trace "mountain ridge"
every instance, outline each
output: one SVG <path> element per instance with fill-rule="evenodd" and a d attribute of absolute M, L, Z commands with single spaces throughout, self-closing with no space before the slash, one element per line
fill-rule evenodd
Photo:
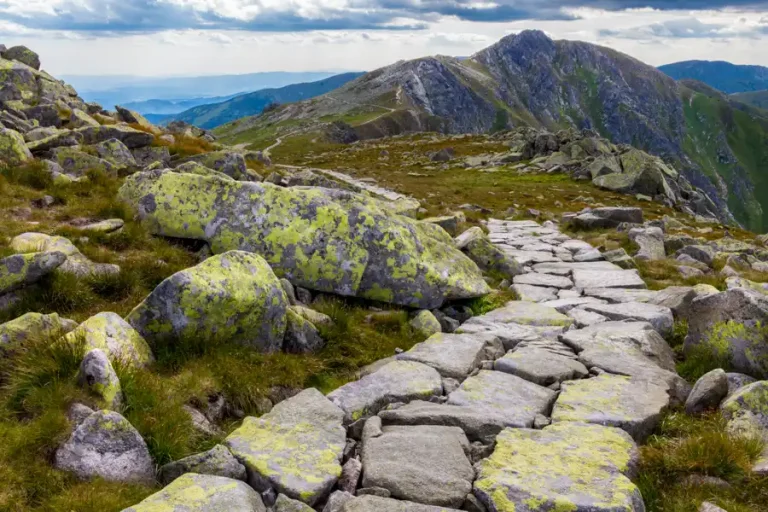
<path fill-rule="evenodd" d="M 768 67 L 753 65 L 739 65 L 724 61 L 691 60 L 674 63 L 658 67 L 660 70 L 677 80 L 688 79 L 698 80 L 729 94 L 757 91 L 768 89 Z"/>

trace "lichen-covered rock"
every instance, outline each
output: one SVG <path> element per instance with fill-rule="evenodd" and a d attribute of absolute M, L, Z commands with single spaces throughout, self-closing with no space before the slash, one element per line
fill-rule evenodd
<path fill-rule="evenodd" d="M 289 498 L 283 494 L 279 494 L 273 508 L 275 512 L 314 512 L 314 509 L 300 501 Z"/>
<path fill-rule="evenodd" d="M 225 442 L 234 456 L 248 468 L 250 485 L 262 492 L 270 488 L 312 506 L 327 496 L 341 474 L 341 460 L 346 442 L 346 432 L 342 425 L 344 413 L 315 389 L 308 389 L 294 397 L 280 403 L 269 413 L 259 418 L 247 417 L 242 426 L 231 434 Z"/>
<path fill-rule="evenodd" d="M 277 277 L 267 263 L 260 256 L 240 251 L 232 251 L 208 259 L 196 266 L 179 272 L 164 281 L 139 305 L 125 318 L 141 335 L 152 343 L 170 342 L 174 340 L 194 338 L 208 342 L 228 342 L 244 344 L 265 352 L 281 350 L 286 330 L 288 300 Z"/>
<path fill-rule="evenodd" d="M 397 356 L 397 360 L 418 362 L 436 369 L 443 378 L 454 378 L 461 381 L 481 365 L 484 360 L 492 360 L 504 353 L 501 341 L 495 335 L 479 334 L 448 334 L 438 333 L 433 335 L 425 341 L 416 345 L 410 350 Z"/>
<path fill-rule="evenodd" d="M 686 402 L 685 407 L 687 414 L 697 414 L 707 410 L 717 408 L 728 393 L 728 379 L 726 373 L 721 369 L 716 369 L 702 376 L 695 384 L 691 393 Z"/>
<path fill-rule="evenodd" d="M 318 328 L 323 327 L 332 327 L 334 323 L 333 319 L 327 315 L 314 310 L 308 307 L 296 304 L 298 305 L 292 305 L 291 309 Z"/>
<path fill-rule="evenodd" d="M 582 378 L 588 375 L 588 369 L 580 362 L 576 358 L 575 354 L 569 355 L 531 346 L 523 346 L 495 361 L 494 370 L 512 374 L 539 385 L 548 386 L 557 382 Z"/>
<path fill-rule="evenodd" d="M 686 351 L 690 346 L 698 344 L 712 326 L 722 322 L 746 322 L 752 325 L 756 322 L 761 322 L 765 324 L 768 319 L 768 298 L 751 290 L 737 288 L 716 294 L 704 295 L 695 299 L 692 303 L 690 308 L 689 331 L 686 341 Z"/>
<path fill-rule="evenodd" d="M 82 137 L 75 132 L 73 132 L 62 130 L 48 137 L 27 143 L 27 147 L 33 154 L 38 155 L 49 151 L 56 148 L 76 146 L 82 141 Z"/>
<path fill-rule="evenodd" d="M 56 147 L 53 151 L 56 163 L 68 174 L 77 177 L 83 177 L 87 175 L 88 171 L 95 170 L 100 170 L 112 174 L 116 174 L 115 167 L 111 162 L 84 152 L 72 147 Z"/>
<path fill-rule="evenodd" d="M 419 334 L 428 338 L 433 335 L 442 332 L 442 328 L 440 323 L 432 312 L 428 310 L 420 310 L 410 322 L 411 327 Z"/>
<path fill-rule="evenodd" d="M 357 381 L 349 383 L 328 394 L 328 398 L 345 412 L 345 423 L 349 424 L 376 414 L 389 404 L 397 402 L 406 402 L 416 399 L 427 399 L 432 396 L 442 394 L 442 380 L 440 374 L 431 367 L 420 363 L 408 361 L 396 361 L 388 364 L 377 371 L 364 377 Z"/>
<path fill-rule="evenodd" d="M 768 381 L 759 381 L 740 389 L 721 404 L 722 415 L 728 420 L 728 428 L 731 433 L 759 438 L 768 442 Z"/>
<path fill-rule="evenodd" d="M 413 220 L 391 214 L 380 208 L 377 201 L 344 191 L 323 189 L 283 188 L 261 183 L 229 182 L 214 178 L 167 172 L 147 172 L 131 176 L 121 189 L 120 196 L 137 209 L 146 226 L 155 234 L 208 241 L 215 253 L 236 249 L 257 253 L 264 257 L 281 277 L 285 277 L 297 286 L 348 296 L 354 296 L 426 309 L 440 307 L 446 299 L 465 299 L 484 295 L 490 291 L 476 265 L 453 248 L 429 236 Z"/>
<path fill-rule="evenodd" d="M 98 411 L 90 416 L 76 428 L 69 439 L 56 451 L 54 465 L 58 469 L 68 471 L 83 479 L 87 479 L 99 477 L 107 481 L 143 483 L 148 484 L 154 481 L 154 465 L 144 440 L 131 424 L 119 413 L 108 411 Z"/>
<path fill-rule="evenodd" d="M 235 179 L 219 171 L 211 169 L 195 161 L 190 161 L 176 167 L 173 171 L 180 173 L 192 174 L 196 175 L 213 177 L 217 177 L 221 179 L 234 181 Z"/>
<path fill-rule="evenodd" d="M 629 321 L 646 322 L 652 325 L 655 330 L 663 336 L 671 335 L 674 324 L 674 318 L 672 312 L 669 308 L 645 303 L 631 303 L 613 304 L 585 304 L 579 308 L 602 315 L 611 320 L 616 321 Z"/>
<path fill-rule="evenodd" d="M 466 242 L 459 241 L 458 244 L 463 252 L 469 256 L 480 268 L 486 271 L 494 272 L 505 278 L 510 279 L 523 273 L 522 267 L 515 258 L 507 254 L 500 249 L 484 234 L 480 230 L 480 233 L 467 238 Z"/>
<path fill-rule="evenodd" d="M 17 166 L 29 162 L 33 158 L 32 154 L 25 143 L 23 136 L 17 131 L 5 128 L 0 128 L 0 161 L 8 166 Z"/>
<path fill-rule="evenodd" d="M 139 167 L 145 167 L 156 163 L 160 163 L 161 167 L 165 167 L 170 163 L 171 157 L 168 147 L 164 146 L 157 147 L 153 146 L 146 146 L 148 147 L 134 148 L 131 151 Z"/>
<path fill-rule="evenodd" d="M 236 180 L 248 181 L 249 177 L 244 157 L 238 153 L 230 151 L 217 151 L 194 156 L 188 158 L 181 163 L 192 162 L 196 162 L 208 168 L 222 173 Z"/>
<path fill-rule="evenodd" d="M 87 387 L 90 391 L 101 399 L 105 409 L 118 410 L 123 402 L 123 397 L 121 385 L 117 375 L 111 364 L 107 355 L 100 349 L 93 349 L 86 354 L 81 363 L 78 378 L 78 383 L 82 386 Z"/>
<path fill-rule="evenodd" d="M 266 512 L 261 496 L 245 483 L 240 481 L 218 476 L 194 474 L 190 473 L 182 476 L 162 490 L 138 504 L 123 510 L 122 512 L 223 512 L 229 511 L 246 512 Z"/>
<path fill-rule="evenodd" d="M 245 481 L 247 476 L 245 467 L 237 461 L 224 445 L 216 445 L 213 449 L 166 464 L 160 469 L 159 476 L 160 481 L 166 485 L 185 474 L 192 473 L 204 475 L 211 475 Z"/>
<path fill-rule="evenodd" d="M 154 140 L 154 135 L 127 126 L 106 125 L 102 126 L 89 126 L 77 129 L 76 131 L 83 135 L 86 144 L 97 144 L 112 139 L 117 139 L 124 143 L 129 149 L 142 148 L 150 145 Z"/>
<path fill-rule="evenodd" d="M 5 59 L 17 61 L 22 63 L 36 70 L 40 70 L 41 64 L 38 54 L 23 45 L 18 45 L 3 51 L 1 56 Z"/>
<path fill-rule="evenodd" d="M 736 321 L 727 321 L 714 324 L 699 338 L 698 342 L 694 342 L 691 334 L 686 340 L 684 348 L 686 354 L 691 354 L 701 350 L 708 351 L 716 358 L 730 365 L 733 370 L 757 378 L 768 378 L 768 333 L 768 329 L 764 323 L 746 320 L 742 322 Z"/>
<path fill-rule="evenodd" d="M 125 123 L 134 124 L 138 124 L 143 128 L 151 130 L 155 129 L 154 125 L 147 120 L 147 119 L 137 112 L 132 110 L 127 109 L 116 104 L 115 108 L 119 119 Z"/>
<path fill-rule="evenodd" d="M 0 259 L 0 296 L 36 282 L 62 265 L 67 260 L 67 256 L 61 252 L 38 252 L 34 253 L 19 254 Z"/>
<path fill-rule="evenodd" d="M 492 456 L 478 464 L 478 477 L 474 485 L 474 493 L 491 512 L 523 512 L 552 511 L 585 512 L 643 512 L 645 507 L 639 490 L 628 477 L 633 476 L 638 459 L 637 447 L 631 438 L 618 429 L 596 426 L 573 424 L 547 426 L 544 430 L 507 429 L 498 436 L 496 447 Z"/>
<path fill-rule="evenodd" d="M 53 341 L 73 330 L 77 327 L 77 323 L 73 321 L 61 317 L 56 313 L 45 315 L 38 313 L 27 313 L 27 314 L 0 325 L 0 348 L 4 349 L 15 344 L 22 343 L 27 340 L 49 339 Z"/>
<path fill-rule="evenodd" d="M 388 490 L 392 497 L 429 505 L 459 508 L 471 490 L 475 472 L 465 454 L 469 442 L 461 429 L 454 427 L 432 426 L 387 426 L 378 435 L 363 438 L 362 459 L 364 470 L 362 487 L 378 487 Z"/>
<path fill-rule="evenodd" d="M 110 312 L 103 312 L 89 318 L 66 336 L 66 340 L 71 343 L 82 342 L 88 350 L 99 349 L 106 353 L 110 361 L 133 367 L 144 367 L 154 362 L 154 357 L 147 343 L 138 332 L 118 315 Z"/>
<path fill-rule="evenodd" d="M 596 186 L 613 191 L 628 194 L 641 194 L 654 197 L 660 194 L 674 201 L 675 195 L 667 180 L 677 178 L 677 172 L 668 167 L 659 159 L 637 149 L 632 149 L 620 157 L 623 170 L 622 174 L 609 174 L 597 177 L 592 181 Z"/>
<path fill-rule="evenodd" d="M 475 317 L 467 321 L 464 325 L 483 324 L 517 324 L 525 326 L 546 326 L 569 327 L 574 323 L 572 319 L 560 313 L 554 308 L 538 304 L 521 301 L 514 301 L 508 303 L 503 307 L 481 316 Z"/>
<path fill-rule="evenodd" d="M 119 167 L 134 167 L 137 165 L 134 157 L 126 145 L 117 139 L 110 139 L 94 146 L 97 152 L 101 158 Z"/>
<path fill-rule="evenodd" d="M 649 436 L 660 420 L 663 413 L 670 404 L 667 387 L 649 381 L 614 375 L 605 374 L 591 379 L 563 382 L 561 393 L 556 402 L 552 414 L 553 423 L 571 422 L 588 423 L 618 427 L 627 432 L 640 443 Z"/>
<path fill-rule="evenodd" d="M 112 233 L 121 229 L 124 227 L 125 223 L 122 219 L 109 219 L 100 221 L 84 225 L 77 228 L 83 231 L 99 232 L 104 233 Z"/>
<path fill-rule="evenodd" d="M 60 130 L 54 127 L 40 127 L 32 130 L 24 134 L 24 140 L 29 143 L 47 138 L 57 134 Z"/>
<path fill-rule="evenodd" d="M 14 84 L 16 90 L 14 92 L 16 96 L 21 95 L 20 100 L 30 101 L 35 99 L 39 92 L 37 81 L 37 74 L 34 69 L 20 62 L 4 59 L 0 59 L 0 83 Z"/>
<path fill-rule="evenodd" d="M 339 512 L 458 512 L 458 510 L 445 507 L 439 507 L 427 505 L 370 495 L 353 498 L 345 502 Z M 322 512 L 336 512 L 332 510 L 325 510 Z"/>
<path fill-rule="evenodd" d="M 73 129 L 91 126 L 92 127 L 96 127 L 100 126 L 100 123 L 88 114 L 80 109 L 73 109 L 67 126 L 71 129 Z"/>
<path fill-rule="evenodd" d="M 460 225 L 467 221 L 464 212 L 459 212 L 455 214 L 438 217 L 431 217 L 423 220 L 422 222 L 438 225 L 442 228 L 451 236 L 457 236 Z"/>
<path fill-rule="evenodd" d="M 283 350 L 288 353 L 301 354 L 316 352 L 325 346 L 325 342 L 316 327 L 302 315 L 295 311 L 293 307 L 288 307 L 286 318 L 287 322 L 283 346 Z"/>

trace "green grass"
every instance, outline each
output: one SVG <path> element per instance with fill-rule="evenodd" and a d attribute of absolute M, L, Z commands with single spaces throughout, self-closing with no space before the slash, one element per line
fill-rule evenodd
<path fill-rule="evenodd" d="M 768 502 L 768 478 L 758 478 L 751 475 L 751 467 L 762 451 L 763 443 L 757 440 L 731 436 L 726 430 L 726 421 L 718 414 L 696 418 L 688 416 L 681 412 L 672 412 L 664 418 L 656 434 L 650 438 L 646 446 L 641 447 L 641 461 L 640 472 L 636 481 L 642 492 L 648 512 L 696 512 L 703 501 L 708 500 L 731 512 L 762 512 Z M 691 475 L 709 476 L 723 479 L 731 486 L 727 489 L 710 486 L 688 485 L 684 478 Z"/>

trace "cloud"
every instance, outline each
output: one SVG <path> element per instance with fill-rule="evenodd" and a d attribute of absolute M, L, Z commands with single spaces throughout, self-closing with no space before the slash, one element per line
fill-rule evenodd
<path fill-rule="evenodd" d="M 737 37 L 757 37 L 765 33 L 768 27 L 745 23 L 741 20 L 731 24 L 723 23 L 706 23 L 694 17 L 687 17 L 618 30 L 610 29 L 605 29 L 597 31 L 600 36 L 642 40 L 651 40 L 661 38 L 676 38 L 680 39 L 691 38 L 700 38 L 715 39 Z"/>
<path fill-rule="evenodd" d="M 752 9 L 768 8 L 767 0 L 0 0 L 0 21 L 12 22 L 27 29 L 90 32 L 105 34 L 160 32 L 166 30 L 240 30 L 258 32 L 277 32 L 327 30 L 416 30 L 428 28 L 428 24 L 447 17 L 463 21 L 484 22 L 507 22 L 525 20 L 572 20 L 578 17 L 572 10 L 583 7 L 614 11 L 636 8 L 649 8 L 663 10 L 698 10 L 731 8 Z"/>

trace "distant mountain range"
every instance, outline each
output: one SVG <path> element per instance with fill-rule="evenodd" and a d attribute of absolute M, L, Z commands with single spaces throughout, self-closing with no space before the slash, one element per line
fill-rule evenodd
<path fill-rule="evenodd" d="M 731 94 L 732 98 L 755 107 L 768 110 L 768 90 L 764 90 L 760 91 Z"/>
<path fill-rule="evenodd" d="M 239 75 L 231 75 L 188 77 L 159 77 L 105 76 L 91 76 L 69 75 L 61 78 L 75 87 L 86 101 L 95 101 L 109 108 L 117 104 L 121 105 L 152 100 L 168 100 L 172 102 L 179 102 L 185 100 L 202 100 L 206 103 L 222 101 L 235 95 L 270 88 L 277 88 L 292 84 L 320 80 L 338 74 L 329 72 L 263 72 Z M 175 111 L 179 112 L 191 107 L 187 106 Z M 138 110 L 142 113 L 164 113 L 162 112 L 149 112 Z"/>
<path fill-rule="evenodd" d="M 161 118 L 160 123 L 166 123 L 175 120 L 181 120 L 205 129 L 212 129 L 240 118 L 260 114 L 269 104 L 279 104 L 295 102 L 315 97 L 336 89 L 357 78 L 364 73 L 345 73 L 314 82 L 293 84 L 285 87 L 274 89 L 266 89 L 246 94 L 238 95 L 225 101 L 200 105 L 180 113 Z"/>
<path fill-rule="evenodd" d="M 728 94 L 759 91 L 768 89 L 768 67 L 748 65 L 737 65 L 721 61 L 685 61 L 659 67 L 660 70 L 676 80 L 691 79 L 700 81 Z"/>
<path fill-rule="evenodd" d="M 582 42 L 550 40 L 542 31 L 527 31 L 507 37 L 467 59 L 432 57 L 402 62 L 368 73 L 336 90 L 312 100 L 285 105 L 260 116 L 242 119 L 219 128 L 216 132 L 225 141 L 243 142 L 284 126 L 321 129 L 334 119 L 349 123 L 360 138 L 372 138 L 401 133 L 430 130 L 451 133 L 482 133 L 517 126 L 545 127 L 553 131 L 570 127 L 595 130 L 615 143 L 628 143 L 665 158 L 683 172 L 694 185 L 706 191 L 724 213 L 730 211 L 738 221 L 756 231 L 768 231 L 768 113 L 737 101 L 703 83 L 691 81 L 679 82 L 653 67 L 614 50 Z"/>

